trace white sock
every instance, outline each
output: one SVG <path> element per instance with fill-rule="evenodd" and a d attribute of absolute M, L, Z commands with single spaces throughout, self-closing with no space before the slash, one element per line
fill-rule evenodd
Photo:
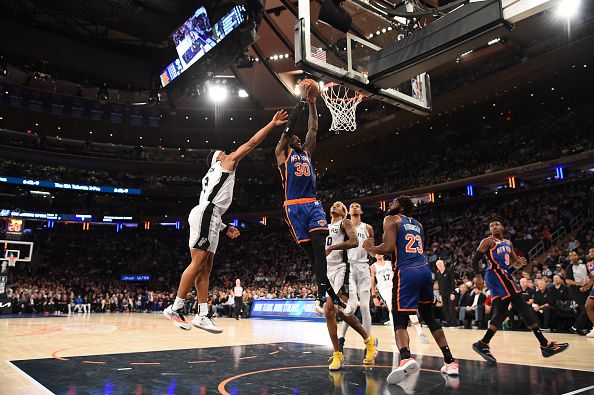
<path fill-rule="evenodd" d="M 208 304 L 206 303 L 199 303 L 198 311 L 198 315 L 201 316 L 207 316 L 208 312 Z"/>
<path fill-rule="evenodd" d="M 183 308 L 185 301 L 184 299 L 176 296 L 175 300 L 172 307 L 173 311 Z"/>
<path fill-rule="evenodd" d="M 423 335 L 424 333 L 420 324 L 417 316 L 415 315 L 410 315 L 409 317 L 412 324 L 415 328 L 419 336 Z"/>

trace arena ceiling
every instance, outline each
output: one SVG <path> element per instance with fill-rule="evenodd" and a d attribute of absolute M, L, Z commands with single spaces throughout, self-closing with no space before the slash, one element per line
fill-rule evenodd
<path fill-rule="evenodd" d="M 5 44 L 0 44 L 0 52 L 19 68 L 9 76 L 11 82 L 73 95 L 95 95 L 94 89 L 88 89 L 81 93 L 80 84 L 90 86 L 106 81 L 111 88 L 118 88 L 120 101 L 137 101 L 138 91 L 148 91 L 157 79 L 160 70 L 175 57 L 175 49 L 167 37 L 200 5 L 205 4 L 212 14 L 229 7 L 230 2 L 215 1 L 199 2 L 186 0 L 65 0 L 48 2 L 41 0 L 9 0 L 0 2 L 0 18 L 12 26 L 15 35 L 21 29 L 33 29 L 41 34 L 39 42 L 45 44 L 44 39 L 53 35 L 106 51 L 108 55 L 129 57 L 149 72 L 144 84 L 129 84 L 74 69 L 67 60 L 56 57 L 51 61 L 35 58 L 36 48 L 5 49 Z M 296 99 L 293 91 L 296 81 L 304 76 L 295 66 L 293 56 L 293 30 L 297 14 L 297 2 L 292 0 L 267 0 L 265 13 L 258 31 L 259 39 L 248 49 L 248 55 L 259 60 L 246 68 L 233 67 L 219 72 L 248 92 L 249 98 L 231 97 L 224 105 L 224 111 L 252 114 L 256 120 L 268 118 L 271 109 L 293 106 Z M 453 105 L 444 93 L 463 86 L 469 86 L 457 105 L 478 100 L 492 94 L 478 88 L 469 89 L 471 77 L 489 66 L 492 58 L 509 56 L 521 65 L 523 58 L 533 58 L 577 40 L 589 40 L 591 45 L 593 29 L 592 4 L 586 1 L 581 14 L 573 22 L 571 29 L 550 12 L 544 12 L 517 24 L 514 31 L 496 45 L 483 48 L 456 62 L 451 62 L 431 72 L 432 82 L 438 93 L 434 98 L 434 107 L 443 112 Z M 191 112 L 213 113 L 213 105 L 205 95 L 191 95 L 192 86 L 179 89 L 159 105 L 183 114 Z M 387 26 L 383 21 L 349 2 L 344 5 L 354 17 L 352 32 L 366 38 Z M 399 114 L 389 128 L 400 127 L 415 121 L 418 117 L 370 100 L 363 103 L 361 111 L 370 110 L 366 117 L 361 117 L 362 123 L 373 122 L 375 113 L 379 119 L 387 110 Z M 320 22 L 315 29 L 317 39 L 327 45 L 334 45 L 338 37 L 337 32 Z M 398 32 L 393 31 L 372 38 L 373 43 L 383 46 L 394 40 Z M 32 81 L 27 77 L 33 72 L 41 72 L 51 76 L 51 87 L 44 81 Z M 564 59 L 558 58 L 547 63 L 547 70 L 554 69 L 556 61 L 562 64 Z M 526 73 L 538 74 L 533 65 Z M 318 2 L 312 0 L 312 9 L 319 7 Z M 329 120 L 329 114 L 322 109 L 322 114 Z M 279 60 L 273 60 L 274 55 L 283 55 Z M 499 75 L 506 74 L 506 67 Z M 234 133 L 233 138 L 242 138 Z"/>

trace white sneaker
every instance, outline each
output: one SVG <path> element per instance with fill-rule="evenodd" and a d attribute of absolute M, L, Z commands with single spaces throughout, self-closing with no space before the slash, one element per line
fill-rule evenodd
<path fill-rule="evenodd" d="M 585 336 L 589 338 L 594 338 L 594 328 Z"/>
<path fill-rule="evenodd" d="M 206 316 L 202 316 L 196 315 L 191 322 L 193 326 L 197 328 L 202 329 L 211 333 L 219 334 L 223 332 L 222 328 L 218 327 L 214 322 L 214 321 Z"/>
<path fill-rule="evenodd" d="M 405 379 L 409 375 L 415 373 L 420 370 L 420 365 L 413 358 L 409 358 L 400 361 L 399 367 L 395 369 L 388 375 L 387 380 L 387 384 L 397 384 Z"/>
<path fill-rule="evenodd" d="M 313 312 L 316 316 L 323 317 L 325 314 L 324 309 L 321 305 L 320 307 L 319 301 L 316 301 L 316 302 L 313 308 Z"/>
<path fill-rule="evenodd" d="M 191 330 L 191 325 L 186 321 L 184 316 L 180 309 L 175 311 L 172 308 L 172 304 L 163 310 L 163 315 L 174 323 L 175 326 L 181 329 L 186 330 Z"/>
<path fill-rule="evenodd" d="M 440 370 L 441 370 L 441 372 L 450 376 L 458 376 L 459 374 L 459 367 L 458 362 L 454 361 L 451 363 L 444 363 L 444 364 Z"/>

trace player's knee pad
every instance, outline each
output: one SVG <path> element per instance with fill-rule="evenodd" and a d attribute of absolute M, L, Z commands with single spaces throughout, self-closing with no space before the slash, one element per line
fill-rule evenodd
<path fill-rule="evenodd" d="M 402 329 L 406 330 L 408 326 L 409 316 L 408 314 L 399 312 L 393 312 L 394 328 L 396 330 Z"/>
<path fill-rule="evenodd" d="M 432 305 L 428 304 L 421 304 L 418 309 L 419 314 L 424 322 L 428 327 L 432 333 L 442 328 L 440 324 L 435 320 L 432 309 Z"/>

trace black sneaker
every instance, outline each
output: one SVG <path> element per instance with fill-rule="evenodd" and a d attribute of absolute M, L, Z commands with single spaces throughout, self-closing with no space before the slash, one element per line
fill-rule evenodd
<path fill-rule="evenodd" d="M 569 347 L 569 343 L 563 343 L 549 342 L 547 346 L 541 346 L 541 350 L 543 357 L 547 358 L 564 351 Z"/>
<path fill-rule="evenodd" d="M 472 345 L 473 350 L 476 352 L 488 362 L 493 365 L 496 365 L 497 361 L 496 360 L 491 353 L 489 345 L 484 343 L 480 340 L 478 341 Z M 543 354 L 544 356 L 544 352 L 543 350 Z"/>
<path fill-rule="evenodd" d="M 345 342 L 345 338 L 344 337 L 340 337 L 338 340 L 339 344 L 339 350 L 342 354 L 343 352 Z"/>

